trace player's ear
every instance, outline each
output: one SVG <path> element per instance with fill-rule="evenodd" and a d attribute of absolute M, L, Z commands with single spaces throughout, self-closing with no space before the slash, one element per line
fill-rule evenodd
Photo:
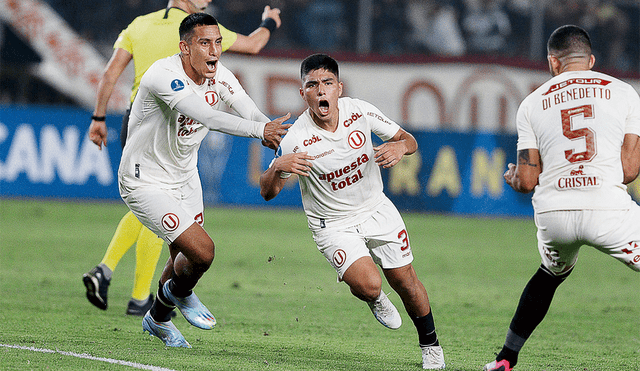
<path fill-rule="evenodd" d="M 554 56 L 549 54 L 547 57 L 548 61 L 549 69 L 552 76 L 555 76 L 560 73 L 561 62 L 558 58 Z"/>
<path fill-rule="evenodd" d="M 189 55 L 190 54 L 190 50 L 189 46 L 187 42 L 183 40 L 182 39 L 179 43 L 179 46 L 181 54 L 185 55 Z"/>
<path fill-rule="evenodd" d="M 341 97 L 343 92 L 343 83 L 340 81 L 338 84 L 339 87 L 339 91 L 338 96 Z"/>
<path fill-rule="evenodd" d="M 589 65 L 589 69 L 593 68 L 593 67 L 595 64 L 595 57 L 594 55 L 590 55 Z"/>

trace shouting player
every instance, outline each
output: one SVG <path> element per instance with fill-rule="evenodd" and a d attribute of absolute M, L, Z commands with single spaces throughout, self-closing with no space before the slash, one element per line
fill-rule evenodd
<path fill-rule="evenodd" d="M 167 346 L 182 347 L 190 346 L 170 320 L 173 308 L 177 307 L 192 326 L 211 330 L 217 321 L 192 291 L 201 277 L 209 268 L 214 258 L 214 243 L 203 228 L 203 199 L 197 164 L 197 150 L 210 129 L 237 136 L 260 138 L 277 146 L 289 125 L 280 125 L 289 115 L 271 122 L 257 107 L 238 82 L 234 75 L 219 62 L 222 38 L 216 19 L 205 13 L 195 13 L 186 17 L 179 26 L 180 53 L 155 62 L 144 75 L 132 106 L 127 139 L 118 173 L 120 193 L 126 204 L 141 223 L 166 241 L 171 255 L 161 275 L 161 285 L 149 312 L 145 314 L 142 322 L 144 330 L 161 339 Z M 244 118 L 222 112 L 223 102 L 237 112 Z"/>
<path fill-rule="evenodd" d="M 277 196 L 291 174 L 299 175 L 303 206 L 318 249 L 338 273 L 339 279 L 347 283 L 354 295 L 368 304 L 377 320 L 386 327 L 396 330 L 401 324 L 401 317 L 395 307 L 381 289 L 382 282 L 376 263 L 380 265 L 389 284 L 400 296 L 407 312 L 417 328 L 424 369 L 443 369 L 445 365 L 443 351 L 439 344 L 427 293 L 411 263 L 413 258 L 406 228 L 400 214 L 392 203 L 384 194 L 379 166 L 387 168 L 396 165 L 403 157 L 416 151 L 417 143 L 414 137 L 385 116 L 373 105 L 357 99 L 341 98 L 343 84 L 339 81 L 338 63 L 325 54 L 315 54 L 306 58 L 301 65 L 302 86 L 300 93 L 308 108 L 296 121 L 283 139 L 275 159 L 260 178 L 261 194 L 267 201 Z M 374 148 L 371 140 L 372 132 L 388 142 Z"/>
<path fill-rule="evenodd" d="M 131 96 L 131 104 L 137 93 L 140 80 L 151 64 L 160 59 L 179 53 L 179 41 L 178 28 L 182 20 L 190 14 L 204 11 L 212 0 L 169 0 L 166 9 L 160 10 L 138 17 L 122 31 L 114 45 L 114 50 L 99 84 L 95 106 L 89 131 L 89 138 L 100 148 L 107 145 L 107 130 L 105 119 L 108 104 L 116 82 L 127 66 L 133 61 L 135 75 Z M 140 223 L 132 213 L 128 212 L 120 221 L 100 263 L 82 276 L 86 290 L 86 295 L 89 301 L 98 308 L 106 310 L 108 305 L 107 297 L 112 275 L 122 257 L 135 243 L 136 252 L 135 275 L 131 297 L 128 303 L 126 313 L 130 315 L 143 316 L 149 309 L 153 301 L 150 289 L 155 271 L 162 249 L 163 241 Z M 260 27 L 247 36 L 233 32 L 220 25 L 219 29 L 223 39 L 221 47 L 223 52 L 227 50 L 240 53 L 256 54 L 267 44 L 271 34 L 281 23 L 279 9 L 265 6 Z M 123 117 L 120 137 L 122 148 L 126 141 L 130 110 Z"/>
<path fill-rule="evenodd" d="M 556 289 L 571 273 L 582 245 L 592 246 L 620 261 L 635 271 L 640 271 L 640 207 L 630 198 L 625 185 L 637 177 L 640 166 L 640 99 L 633 87 L 608 75 L 591 71 L 595 62 L 588 33 L 575 25 L 559 27 L 551 35 L 547 43 L 549 67 L 553 78 L 537 89 L 522 102 L 517 114 L 518 143 L 517 148 L 517 165 L 509 164 L 504 176 L 507 183 L 516 191 L 526 193 L 535 190 L 532 199 L 537 227 L 538 247 L 543 263 L 525 287 L 507 333 L 505 343 L 496 360 L 484 366 L 484 371 L 509 371 L 516 365 L 521 348 L 548 311 Z"/>

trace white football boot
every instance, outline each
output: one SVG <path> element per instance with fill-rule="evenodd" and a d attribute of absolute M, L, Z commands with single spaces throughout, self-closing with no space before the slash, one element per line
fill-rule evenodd
<path fill-rule="evenodd" d="M 375 300 L 367 303 L 376 319 L 383 325 L 388 328 L 393 329 L 397 329 L 402 325 L 402 320 L 399 313 L 396 308 L 391 302 L 385 294 L 381 290 L 380 296 Z"/>
<path fill-rule="evenodd" d="M 423 365 L 423 369 L 445 369 L 445 364 L 443 352 L 441 346 L 421 346 L 422 354 Z"/>

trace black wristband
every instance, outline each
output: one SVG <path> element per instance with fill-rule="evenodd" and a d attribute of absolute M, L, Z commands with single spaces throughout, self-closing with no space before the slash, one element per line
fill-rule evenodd
<path fill-rule="evenodd" d="M 98 116 L 92 115 L 91 118 L 94 121 L 106 121 L 106 116 Z"/>
<path fill-rule="evenodd" d="M 277 28 L 277 24 L 275 20 L 272 18 L 268 17 L 262 21 L 259 27 L 263 27 L 267 29 L 272 33 Z"/>

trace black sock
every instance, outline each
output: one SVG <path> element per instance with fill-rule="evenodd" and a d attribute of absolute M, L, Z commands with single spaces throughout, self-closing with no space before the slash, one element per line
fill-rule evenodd
<path fill-rule="evenodd" d="M 438 338 L 436 332 L 432 312 L 430 311 L 427 315 L 417 318 L 412 318 L 413 321 L 418 333 L 419 337 L 419 342 L 420 346 L 438 346 L 439 344 Z"/>
<path fill-rule="evenodd" d="M 153 319 L 160 322 L 168 322 L 171 318 L 171 313 L 175 307 L 170 300 L 167 299 L 164 294 L 162 289 L 163 285 L 159 281 L 159 287 L 156 298 L 153 303 L 150 309 L 150 314 Z"/>
<path fill-rule="evenodd" d="M 511 367 L 516 365 L 519 352 L 526 341 L 535 329 L 543 320 L 550 306 L 556 290 L 571 272 L 571 270 L 560 276 L 551 275 L 545 268 L 540 267 L 530 280 L 523 291 L 517 308 L 511 322 L 504 346 L 497 358 L 498 361 L 504 359 L 508 360 Z"/>
<path fill-rule="evenodd" d="M 173 273 L 171 279 L 169 283 L 169 289 L 171 293 L 177 297 L 183 298 L 189 296 L 192 292 L 192 290 L 195 286 L 197 282 L 192 280 L 188 278 L 180 277 Z"/>
<path fill-rule="evenodd" d="M 509 363 L 510 367 L 514 367 L 517 362 L 519 351 L 515 351 L 505 346 L 504 345 L 502 349 L 496 358 L 496 361 L 500 361 L 504 359 L 506 359 Z"/>

